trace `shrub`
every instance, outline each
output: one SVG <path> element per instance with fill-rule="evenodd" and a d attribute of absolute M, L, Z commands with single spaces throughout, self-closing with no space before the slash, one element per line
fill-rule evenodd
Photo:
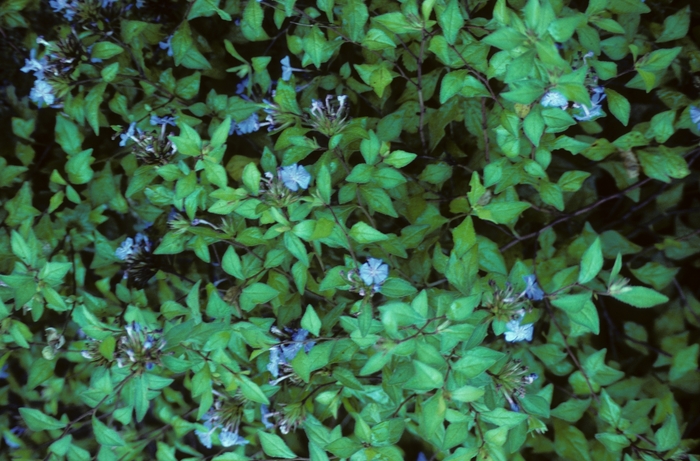
<path fill-rule="evenodd" d="M 2 460 L 254 459 L 451 460 L 524 459 L 619 460 L 693 459 L 698 423 L 700 303 L 695 279 L 700 249 L 697 158 L 700 121 L 697 94 L 700 54 L 689 1 L 575 0 L 278 1 L 198 0 L 5 0 L 1 7 L 6 139 L 0 159 L 0 335 Z"/>

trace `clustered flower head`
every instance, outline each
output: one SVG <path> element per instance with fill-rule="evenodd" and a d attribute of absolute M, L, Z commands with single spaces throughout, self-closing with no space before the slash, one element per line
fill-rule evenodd
<path fill-rule="evenodd" d="M 309 114 L 307 122 L 312 128 L 330 138 L 344 129 L 347 123 L 347 116 L 348 108 L 346 95 L 340 95 L 335 98 L 329 94 L 324 101 L 312 100 L 312 104 L 309 110 Z"/>
<path fill-rule="evenodd" d="M 375 258 L 368 258 L 367 261 L 360 266 L 359 270 L 353 269 L 346 274 L 341 272 L 351 285 L 350 291 L 358 292 L 361 296 L 365 296 L 368 292 L 371 296 L 381 291 L 381 287 L 388 277 L 389 272 L 389 268 L 387 264 L 383 263 L 383 260 Z"/>
<path fill-rule="evenodd" d="M 152 330 L 147 329 L 136 322 L 125 324 L 124 333 L 117 341 L 113 358 L 104 357 L 99 347 L 102 341 L 94 340 L 88 341 L 85 350 L 81 351 L 81 355 L 85 358 L 102 365 L 106 365 L 115 362 L 121 368 L 128 364 L 134 370 L 151 370 L 155 365 L 160 363 L 160 358 L 162 354 L 162 349 L 166 346 L 165 340 L 161 337 L 162 329 Z"/>
<path fill-rule="evenodd" d="M 145 234 L 137 233 L 134 240 L 129 237 L 119 246 L 115 252 L 115 256 L 119 259 L 125 262 L 126 267 L 124 275 L 124 279 L 131 278 L 139 288 L 146 285 L 148 281 L 157 271 L 154 263 L 152 251 L 152 245 L 149 239 Z"/>
<path fill-rule="evenodd" d="M 536 373 L 528 373 L 528 367 L 522 364 L 522 360 L 516 359 L 507 361 L 500 370 L 492 375 L 497 391 L 501 391 L 506 399 L 509 403 L 512 411 L 519 412 L 519 406 L 514 399 L 524 397 L 527 387 L 539 378 Z"/>
<path fill-rule="evenodd" d="M 207 431 L 194 430 L 201 443 L 208 448 L 212 448 L 212 436 L 217 430 L 221 430 L 218 435 L 220 443 L 224 447 L 229 447 L 239 445 L 245 445 L 249 443 L 246 439 L 238 434 L 242 413 L 242 407 L 238 398 L 228 398 L 218 392 L 214 391 L 217 396 L 212 407 L 207 412 L 203 417 L 204 421 L 203 426 L 207 428 Z"/>
<path fill-rule="evenodd" d="M 120 146 L 125 147 L 130 140 L 133 141 L 132 150 L 137 159 L 146 164 L 164 165 L 170 162 L 171 158 L 176 154 L 177 148 L 169 138 L 166 129 L 167 125 L 175 126 L 175 116 L 169 116 L 160 117 L 156 115 L 152 115 L 150 119 L 150 124 L 156 126 L 160 126 L 160 132 L 158 133 L 151 131 L 145 132 L 136 126 L 136 122 L 132 122 L 129 126 L 126 131 L 120 134 Z"/>
<path fill-rule="evenodd" d="M 296 376 L 290 364 L 290 363 L 303 348 L 305 352 L 309 352 L 316 343 L 307 339 L 309 332 L 303 328 L 296 330 L 285 328 L 286 333 L 291 333 L 291 341 L 274 346 L 270 350 L 270 359 L 266 367 L 275 379 L 269 383 L 275 385 L 289 377 L 293 382 L 297 381 Z M 283 333 L 275 328 L 273 332 Z M 283 374 L 280 377 L 280 367 Z"/>

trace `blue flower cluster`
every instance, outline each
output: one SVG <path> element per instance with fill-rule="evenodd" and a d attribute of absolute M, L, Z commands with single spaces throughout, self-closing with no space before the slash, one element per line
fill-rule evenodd
<path fill-rule="evenodd" d="M 134 240 L 128 236 L 115 252 L 115 256 L 119 259 L 125 261 L 137 253 L 144 252 L 150 252 L 151 247 L 151 243 L 149 239 L 145 234 L 137 233 Z"/>
<path fill-rule="evenodd" d="M 313 341 L 306 341 L 310 332 L 302 328 L 292 332 L 292 339 L 293 343 L 289 344 L 283 344 L 275 346 L 270 349 L 270 360 L 266 368 L 271 373 L 274 378 L 278 378 L 280 365 L 287 366 L 296 356 L 302 348 L 308 353 L 316 343 Z"/>
<path fill-rule="evenodd" d="M 591 103 L 591 107 L 581 104 L 574 104 L 574 107 L 579 109 L 578 113 L 573 115 L 574 118 L 579 121 L 590 121 L 606 114 L 602 110 L 601 102 L 605 99 L 604 87 L 600 86 L 592 88 Z"/>
<path fill-rule="evenodd" d="M 531 341 L 533 337 L 534 329 L 534 324 L 521 324 L 525 313 L 522 309 L 516 317 L 506 324 L 505 339 L 508 342 Z M 516 297 L 519 299 L 524 297 L 533 301 L 541 301 L 546 293 L 538 286 L 535 275 L 522 276 L 526 284 L 525 290 Z"/>
<path fill-rule="evenodd" d="M 234 134 L 239 135 L 249 134 L 258 131 L 262 125 L 259 122 L 259 118 L 257 113 L 253 113 L 252 115 L 240 122 L 236 122 L 235 120 L 232 120 L 231 125 L 229 132 L 229 136 Z"/>
<path fill-rule="evenodd" d="M 29 96 L 31 100 L 37 104 L 40 108 L 45 105 L 49 106 L 55 103 L 55 97 L 53 88 L 46 80 L 45 73 L 47 62 L 46 58 L 36 59 L 36 49 L 32 49 L 30 52 L 30 58 L 25 60 L 25 66 L 20 69 L 22 72 L 26 73 L 33 72 L 36 80 Z"/>
<path fill-rule="evenodd" d="M 219 436 L 219 440 L 224 448 L 239 445 L 245 445 L 250 442 L 239 435 L 237 425 L 229 424 L 224 424 L 221 420 L 219 413 L 215 408 L 211 408 L 203 417 L 205 421 L 203 425 L 209 430 L 205 432 L 197 430 L 194 431 L 202 444 L 208 448 L 212 448 L 212 435 L 217 429 L 221 429 Z"/>

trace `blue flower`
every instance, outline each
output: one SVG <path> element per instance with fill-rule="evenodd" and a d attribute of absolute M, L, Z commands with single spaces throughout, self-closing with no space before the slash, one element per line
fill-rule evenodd
<path fill-rule="evenodd" d="M 382 259 L 369 258 L 366 263 L 362 264 L 359 271 L 359 274 L 364 283 L 369 286 L 380 285 L 387 279 L 389 270 L 388 269 L 388 265 L 383 263 Z"/>
<path fill-rule="evenodd" d="M 49 6 L 53 9 L 54 13 L 58 13 L 64 10 L 66 11 L 63 14 L 65 19 L 70 22 L 73 18 L 77 12 L 77 9 L 79 5 L 77 1 L 63 0 L 49 0 Z"/>
<path fill-rule="evenodd" d="M 25 429 L 18 426 L 16 426 L 7 431 L 3 434 L 3 438 L 6 444 L 12 449 L 17 449 L 22 446 L 16 441 L 25 431 Z"/>
<path fill-rule="evenodd" d="M 294 164 L 289 166 L 280 168 L 278 175 L 280 179 L 289 190 L 296 192 L 299 188 L 303 189 L 307 189 L 309 185 L 311 176 L 303 166 L 296 164 Z"/>
<path fill-rule="evenodd" d="M 521 322 L 522 318 L 512 320 L 506 324 L 505 339 L 508 342 L 531 341 L 533 336 L 534 328 L 534 324 L 528 324 L 522 325 Z"/>
<path fill-rule="evenodd" d="M 36 80 L 33 88 L 31 89 L 29 97 L 33 101 L 41 108 L 44 104 L 49 105 L 53 104 L 55 101 L 55 96 L 53 93 L 53 88 L 48 82 L 41 80 Z"/>
<path fill-rule="evenodd" d="M 7 368 L 7 364 L 4 364 L 0 370 L 0 379 L 5 379 L 9 377 L 9 374 L 6 372 Z"/>
<path fill-rule="evenodd" d="M 167 50 L 167 55 L 172 57 L 173 56 L 173 52 L 171 42 L 173 36 L 171 35 L 164 41 L 159 43 L 159 47 L 163 50 Z"/>
<path fill-rule="evenodd" d="M 579 113 L 572 116 L 579 121 L 590 121 L 597 117 L 605 115 L 600 104 L 605 98 L 604 88 L 599 86 L 592 89 L 593 93 L 591 96 L 591 108 L 581 104 L 575 104 L 574 107 L 578 107 L 580 109 Z"/>
<path fill-rule="evenodd" d="M 542 289 L 538 286 L 535 275 L 528 275 L 523 277 L 523 279 L 526 283 L 526 288 L 522 294 L 521 292 L 521 296 L 525 295 L 524 296 L 531 300 L 538 301 L 542 300 L 545 294 Z"/>
<path fill-rule="evenodd" d="M 281 360 L 281 355 L 280 350 L 278 346 L 274 346 L 274 347 L 270 349 L 270 358 L 269 362 L 266 367 L 268 371 L 272 374 L 273 377 L 277 378 L 279 375 L 279 367 Z"/>
<path fill-rule="evenodd" d="M 427 457 L 426 456 L 423 452 L 419 452 L 418 456 L 416 461 L 427 461 Z"/>
<path fill-rule="evenodd" d="M 249 441 L 242 437 L 238 435 L 237 430 L 236 432 L 224 429 L 219 435 L 219 439 L 223 447 L 229 447 L 237 445 L 245 445 L 249 443 Z"/>
<path fill-rule="evenodd" d="M 691 120 L 697 127 L 700 131 L 700 108 L 699 108 L 695 106 L 690 106 L 690 114 Z"/>
<path fill-rule="evenodd" d="M 201 443 L 206 447 L 210 449 L 212 447 L 212 443 L 211 436 L 215 429 L 212 426 L 211 420 L 208 420 L 202 424 L 209 429 L 206 433 L 195 429 L 195 433 L 198 437 Z M 204 418 L 207 418 L 207 414 L 205 414 Z"/>
<path fill-rule="evenodd" d="M 45 66 L 46 61 L 43 57 L 40 61 L 36 59 L 36 49 L 32 49 L 30 52 L 30 58 L 25 60 L 25 66 L 20 69 L 23 73 L 34 72 L 35 77 L 39 79 L 43 79 L 44 64 Z"/>
<path fill-rule="evenodd" d="M 284 81 L 288 81 L 291 79 L 293 72 L 294 68 L 291 67 L 290 60 L 289 56 L 285 56 L 280 62 L 281 62 L 282 68 L 282 80 Z"/>
<path fill-rule="evenodd" d="M 132 122 L 126 132 L 121 134 L 120 137 L 120 141 L 119 146 L 123 147 L 126 146 L 127 141 L 133 136 L 134 136 L 136 127 L 136 122 Z"/>
<path fill-rule="evenodd" d="M 267 429 L 271 429 L 275 427 L 274 424 L 269 421 L 269 417 L 272 415 L 269 411 L 269 409 L 267 405 L 263 404 L 261 406 L 261 421 L 265 427 Z"/>
<path fill-rule="evenodd" d="M 234 134 L 240 135 L 252 133 L 258 131 L 260 127 L 259 120 L 257 113 L 253 113 L 252 115 L 240 122 L 232 121 L 231 126 L 229 132 L 229 136 Z"/>
<path fill-rule="evenodd" d="M 560 93 L 556 91 L 550 91 L 543 96 L 540 103 L 543 107 L 566 107 L 568 104 L 566 97 Z"/>
<path fill-rule="evenodd" d="M 160 117 L 155 114 L 151 116 L 150 120 L 150 124 L 154 126 L 167 125 L 177 126 L 176 125 L 176 117 L 172 116 L 166 116 Z"/>

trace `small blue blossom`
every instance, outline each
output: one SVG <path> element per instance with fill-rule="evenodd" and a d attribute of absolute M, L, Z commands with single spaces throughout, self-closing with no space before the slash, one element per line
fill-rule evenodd
<path fill-rule="evenodd" d="M 68 21 L 72 21 L 77 11 L 79 5 L 77 1 L 65 0 L 50 0 L 48 5 L 52 8 L 54 13 L 59 13 L 63 11 L 64 18 Z"/>
<path fill-rule="evenodd" d="M 362 264 L 359 271 L 359 274 L 364 283 L 369 286 L 381 286 L 387 278 L 389 270 L 388 265 L 383 263 L 382 259 L 369 258 L 366 263 Z M 378 289 L 374 291 L 379 291 Z"/>
<path fill-rule="evenodd" d="M 43 79 L 44 75 L 43 76 L 44 68 L 46 62 L 45 57 L 38 61 L 36 58 L 36 49 L 32 49 L 30 52 L 30 58 L 25 60 L 25 66 L 20 69 L 24 73 L 34 72 L 34 76 L 38 79 Z"/>
<path fill-rule="evenodd" d="M 9 377 L 9 374 L 6 372 L 7 368 L 7 364 L 4 364 L 0 370 L 0 379 L 5 379 Z"/>
<path fill-rule="evenodd" d="M 568 104 L 566 97 L 560 93 L 556 91 L 550 91 L 543 96 L 540 102 L 543 107 L 556 107 L 565 108 Z"/>
<path fill-rule="evenodd" d="M 506 325 L 505 338 L 507 342 L 531 341 L 533 336 L 534 328 L 534 324 L 527 324 L 523 325 L 521 324 L 522 318 L 509 321 Z"/>
<path fill-rule="evenodd" d="M 311 178 L 310 174 L 302 165 L 294 164 L 289 166 L 280 168 L 278 174 L 280 179 L 288 189 L 295 192 L 299 190 L 299 188 L 304 189 L 308 188 Z"/>
<path fill-rule="evenodd" d="M 249 77 L 247 76 L 239 82 L 236 86 L 235 94 L 245 98 L 243 99 L 247 99 L 247 96 L 244 94 L 247 88 L 249 81 Z"/>
<path fill-rule="evenodd" d="M 700 108 L 699 108 L 695 106 L 690 106 L 690 114 L 691 120 L 697 127 L 700 131 Z"/>
<path fill-rule="evenodd" d="M 17 449 L 21 447 L 21 446 L 16 440 L 25 432 L 24 428 L 18 426 L 14 426 L 8 431 L 3 434 L 3 438 L 6 444 L 12 449 Z"/>
<path fill-rule="evenodd" d="M 134 136 L 136 127 L 136 122 L 132 122 L 126 132 L 121 134 L 120 137 L 120 141 L 119 146 L 123 147 L 126 146 L 127 141 L 133 136 Z"/>
<path fill-rule="evenodd" d="M 139 9 L 145 6 L 145 0 L 136 0 L 136 1 L 135 5 L 137 9 Z"/>
<path fill-rule="evenodd" d="M 418 456 L 416 461 L 427 461 L 427 457 L 426 456 L 423 452 L 419 452 Z"/>
<path fill-rule="evenodd" d="M 121 260 L 126 260 L 134 254 L 143 251 L 150 252 L 151 246 L 151 242 L 145 234 L 137 233 L 135 239 L 135 240 L 129 237 L 119 246 L 115 252 L 116 257 Z M 131 328 L 136 329 L 138 334 L 140 330 L 140 325 L 135 323 L 134 328 L 127 324 L 127 332 Z"/>
<path fill-rule="evenodd" d="M 593 88 L 591 98 L 591 108 L 581 104 L 574 104 L 574 107 L 580 108 L 579 113 L 573 115 L 574 118 L 579 121 L 590 121 L 600 116 L 605 115 L 600 104 L 605 98 L 604 88 L 600 86 Z"/>
<path fill-rule="evenodd" d="M 172 57 L 173 56 L 173 52 L 171 43 L 172 39 L 172 35 L 166 38 L 166 40 L 159 43 L 159 47 L 163 50 L 167 50 L 167 55 Z"/>
<path fill-rule="evenodd" d="M 150 120 L 150 124 L 154 126 L 167 125 L 176 126 L 176 117 L 172 116 L 166 116 L 160 117 L 155 114 L 151 116 Z"/>
<path fill-rule="evenodd" d="M 535 275 L 528 275 L 523 277 L 523 279 L 526 283 L 526 288 L 521 295 L 526 297 L 531 300 L 537 301 L 541 301 L 545 294 L 542 289 L 538 286 Z"/>
<path fill-rule="evenodd" d="M 31 89 L 29 97 L 33 101 L 41 108 L 44 104 L 51 106 L 55 101 L 55 96 L 53 93 L 53 87 L 47 82 L 43 80 L 36 80 L 33 88 Z"/>
<path fill-rule="evenodd" d="M 275 425 L 269 421 L 269 417 L 273 415 L 269 411 L 269 409 L 267 405 L 263 404 L 261 406 L 261 421 L 266 429 L 271 429 L 275 427 Z"/>
<path fill-rule="evenodd" d="M 519 412 L 520 411 L 520 407 L 519 406 L 516 402 L 512 401 L 508 402 L 510 403 L 511 411 L 515 412 Z"/>
<path fill-rule="evenodd" d="M 280 62 L 281 62 L 282 68 L 282 80 L 284 81 L 288 81 L 291 79 L 293 72 L 294 68 L 291 67 L 290 60 L 289 56 L 285 56 Z"/>
<path fill-rule="evenodd" d="M 279 369 L 280 365 L 288 365 L 297 355 L 302 348 L 308 353 L 315 344 L 315 342 L 306 340 L 310 332 L 302 328 L 293 332 L 292 337 L 293 343 L 274 346 L 270 350 L 270 360 L 266 367 L 275 378 L 279 377 Z M 286 331 L 290 332 L 293 330 L 285 329 Z"/>
<path fill-rule="evenodd" d="M 198 437 L 201 443 L 207 448 L 211 449 L 212 445 L 212 441 L 211 436 L 215 429 L 216 428 L 212 428 L 212 424 L 209 419 L 202 424 L 209 429 L 206 433 L 195 429 L 195 433 Z M 208 418 L 206 413 L 204 418 Z"/>
<path fill-rule="evenodd" d="M 229 135 L 235 134 L 239 135 L 248 134 L 258 131 L 260 127 L 259 118 L 257 113 L 253 113 L 247 118 L 240 122 L 232 121 L 231 127 L 229 131 Z"/>
<path fill-rule="evenodd" d="M 237 445 L 245 445 L 249 443 L 249 441 L 242 437 L 237 432 L 223 429 L 219 435 L 219 439 L 223 447 L 229 447 Z"/>
<path fill-rule="evenodd" d="M 266 367 L 269 372 L 271 373 L 273 377 L 277 378 L 279 375 L 279 367 L 281 360 L 281 355 L 279 347 L 277 346 L 270 349 L 270 360 Z"/>

